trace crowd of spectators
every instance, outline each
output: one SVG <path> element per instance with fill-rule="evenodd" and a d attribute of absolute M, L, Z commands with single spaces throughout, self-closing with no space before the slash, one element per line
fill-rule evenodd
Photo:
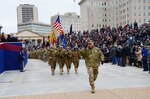
<path fill-rule="evenodd" d="M 101 28 L 100 30 L 85 31 L 82 33 L 70 33 L 66 34 L 65 36 L 67 43 L 67 45 L 71 47 L 72 49 L 76 46 L 78 46 L 79 49 L 87 46 L 87 41 L 91 39 L 92 40 L 94 41 L 96 47 L 97 47 L 102 50 L 105 56 L 105 62 L 111 62 L 114 66 L 116 63 L 116 65 L 125 67 L 126 65 L 135 66 L 139 67 L 139 68 L 143 67 L 143 71 L 148 71 L 148 62 L 150 65 L 150 23 L 148 23 L 142 24 L 139 28 L 138 25 L 135 21 L 133 28 L 132 25 L 127 25 L 123 27 L 114 28 L 110 29 L 110 27 L 105 28 Z"/>
<path fill-rule="evenodd" d="M 109 48 L 113 45 L 122 45 L 120 46 L 126 45 L 131 46 L 135 44 L 142 45 L 149 45 L 150 43 L 150 24 L 144 24 L 140 27 L 139 27 L 135 25 L 137 27 L 132 28 L 131 26 L 127 25 L 125 27 L 121 27 L 115 28 L 110 29 L 110 27 L 99 29 L 101 30 L 92 30 L 91 32 L 87 31 L 85 31 L 82 33 L 72 33 L 70 36 L 70 33 L 66 34 L 65 37 L 67 41 L 67 45 L 71 46 L 71 48 L 72 48 L 77 45 L 79 48 L 86 47 L 87 40 L 91 39 L 95 42 L 95 46 L 100 48 L 101 49 L 105 48 Z"/>
<path fill-rule="evenodd" d="M 18 42 L 18 38 L 12 36 L 8 34 L 7 37 L 8 38 L 6 38 L 4 33 L 0 34 L 0 43 L 3 42 Z"/>
<path fill-rule="evenodd" d="M 132 28 L 132 25 L 127 25 L 123 27 L 113 28 L 111 29 L 110 27 L 104 28 L 99 29 L 101 30 L 96 29 L 91 31 L 85 31 L 82 33 L 79 32 L 79 33 L 74 32 L 66 34 L 65 34 L 64 38 L 66 43 L 65 46 L 68 46 L 73 50 L 76 45 L 79 48 L 77 49 L 86 48 L 87 46 L 88 39 L 89 40 L 93 40 L 95 44 L 95 46 L 99 48 L 104 54 L 106 63 L 110 62 L 114 65 L 116 65 L 124 67 L 128 65 L 131 66 L 135 66 L 141 68 L 143 67 L 143 71 L 148 71 L 148 63 L 150 67 L 150 23 L 147 23 L 143 24 L 139 27 L 137 23 L 135 22 Z M 42 48 L 48 47 L 52 45 L 47 41 L 46 43 L 45 40 L 42 44 Z M 56 47 L 59 47 L 59 45 L 63 45 L 64 42 L 62 40 L 60 44 Z M 56 42 L 60 42 L 59 38 Z"/>

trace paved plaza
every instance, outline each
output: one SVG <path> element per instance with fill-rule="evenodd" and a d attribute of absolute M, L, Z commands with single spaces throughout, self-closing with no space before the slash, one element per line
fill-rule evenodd
<path fill-rule="evenodd" d="M 73 64 L 69 76 L 66 72 L 66 68 L 64 68 L 64 72 L 63 75 L 60 75 L 58 66 L 57 65 L 56 71 L 56 75 L 52 76 L 50 70 L 50 68 L 47 63 L 45 63 L 39 60 L 35 60 L 31 59 L 28 63 L 25 69 L 25 72 L 13 71 L 7 71 L 1 74 L 0 75 L 0 99 L 31 99 L 61 99 L 63 98 L 61 97 L 66 97 L 62 99 L 126 99 L 143 99 L 143 97 L 145 97 L 144 99 L 150 99 L 150 87 L 150 74 L 147 73 L 149 72 L 143 72 L 141 68 L 132 67 L 130 66 L 125 67 L 121 67 L 114 65 L 109 64 L 111 63 L 104 63 L 106 64 L 100 66 L 99 70 L 99 74 L 98 78 L 95 83 L 96 87 L 96 92 L 94 96 L 90 92 L 90 88 L 88 80 L 88 76 L 84 61 L 85 60 L 80 60 L 79 74 L 75 74 L 73 66 Z M 44 97 L 46 98 L 41 98 Z"/>

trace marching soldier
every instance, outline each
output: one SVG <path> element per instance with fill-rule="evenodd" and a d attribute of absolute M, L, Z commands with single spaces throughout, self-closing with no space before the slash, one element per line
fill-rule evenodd
<path fill-rule="evenodd" d="M 43 49 L 42 48 L 36 51 L 38 52 L 35 54 L 37 54 L 37 58 L 35 59 L 39 59 L 43 61 L 42 57 L 43 53 Z"/>
<path fill-rule="evenodd" d="M 75 47 L 73 51 L 72 52 L 72 59 L 74 66 L 76 75 L 77 74 L 78 74 L 77 70 L 79 66 L 80 53 L 80 50 L 79 52 L 78 47 Z"/>
<path fill-rule="evenodd" d="M 69 46 L 67 46 L 65 53 L 65 62 L 67 70 L 67 73 L 68 75 L 71 67 L 72 57 L 72 53 Z"/>
<path fill-rule="evenodd" d="M 43 49 L 42 55 L 42 59 L 45 63 L 47 60 L 47 50 L 45 49 Z"/>
<path fill-rule="evenodd" d="M 48 55 L 48 61 L 49 59 L 48 63 L 51 67 L 51 72 L 53 76 L 55 73 L 56 64 L 57 60 L 57 51 L 52 47 L 51 47 L 49 52 Z"/>
<path fill-rule="evenodd" d="M 86 49 L 82 49 L 80 52 L 83 57 L 85 60 L 85 62 L 89 76 L 89 82 L 91 86 L 91 93 L 95 93 L 95 87 L 94 82 L 97 78 L 98 74 L 98 67 L 100 66 L 100 62 L 102 62 L 103 65 L 104 57 L 103 53 L 98 49 L 98 48 L 94 46 L 94 43 L 91 39 L 90 41 L 89 39 L 88 44 Z"/>
<path fill-rule="evenodd" d="M 60 75 L 62 75 L 63 69 L 65 62 L 64 64 L 65 60 L 64 53 L 64 48 L 63 50 L 62 46 L 60 46 L 57 51 L 58 61 L 59 66 L 60 70 Z"/>

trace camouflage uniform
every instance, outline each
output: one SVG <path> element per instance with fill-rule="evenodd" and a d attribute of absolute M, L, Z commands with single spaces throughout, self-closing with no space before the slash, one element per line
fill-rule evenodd
<path fill-rule="evenodd" d="M 102 52 L 96 47 L 94 47 L 90 49 L 89 48 L 83 49 L 80 51 L 81 55 L 84 57 L 85 61 L 85 62 L 89 76 L 89 82 L 91 86 L 92 90 L 92 93 L 95 93 L 95 87 L 94 82 L 97 78 L 98 74 L 98 67 L 100 66 L 100 62 L 103 61 L 104 61 L 104 56 Z"/>
<path fill-rule="evenodd" d="M 37 50 L 34 52 L 34 56 L 33 54 L 34 59 L 38 59 L 38 52 Z"/>
<path fill-rule="evenodd" d="M 33 52 L 29 52 L 28 54 L 28 58 L 31 59 L 33 58 Z"/>
<path fill-rule="evenodd" d="M 63 69 L 65 63 L 63 62 L 65 62 L 64 53 L 64 49 L 61 47 L 63 46 L 59 47 L 57 51 L 58 61 L 59 66 L 60 70 L 60 75 L 62 75 Z"/>
<path fill-rule="evenodd" d="M 53 48 L 51 48 L 48 54 L 48 63 L 51 67 L 52 76 L 53 75 L 55 74 L 56 63 L 57 61 L 57 51 Z"/>
<path fill-rule="evenodd" d="M 74 65 L 76 75 L 78 73 L 77 70 L 79 66 L 80 53 L 80 52 L 76 46 L 72 52 L 72 61 Z"/>
<path fill-rule="evenodd" d="M 43 61 L 42 57 L 43 55 L 43 49 L 40 49 L 38 50 L 36 56 L 37 54 L 37 58 L 35 59 L 39 59 Z"/>
<path fill-rule="evenodd" d="M 69 47 L 67 47 L 65 51 L 65 62 L 67 70 L 67 73 L 68 75 L 71 67 L 72 57 L 72 53 Z"/>
<path fill-rule="evenodd" d="M 45 63 L 47 60 L 47 54 L 48 56 L 47 51 L 48 50 L 44 49 L 43 50 L 41 54 L 42 54 L 42 59 Z"/>

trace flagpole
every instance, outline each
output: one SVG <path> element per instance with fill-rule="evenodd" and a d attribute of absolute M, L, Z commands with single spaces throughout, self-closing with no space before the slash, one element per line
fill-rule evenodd
<path fill-rule="evenodd" d="M 58 16 L 55 22 L 53 27 L 57 32 L 58 34 L 59 32 L 59 42 L 58 40 L 60 46 L 61 39 L 63 39 L 64 37 L 64 32 L 62 27 L 61 24 L 60 16 L 58 14 Z"/>

